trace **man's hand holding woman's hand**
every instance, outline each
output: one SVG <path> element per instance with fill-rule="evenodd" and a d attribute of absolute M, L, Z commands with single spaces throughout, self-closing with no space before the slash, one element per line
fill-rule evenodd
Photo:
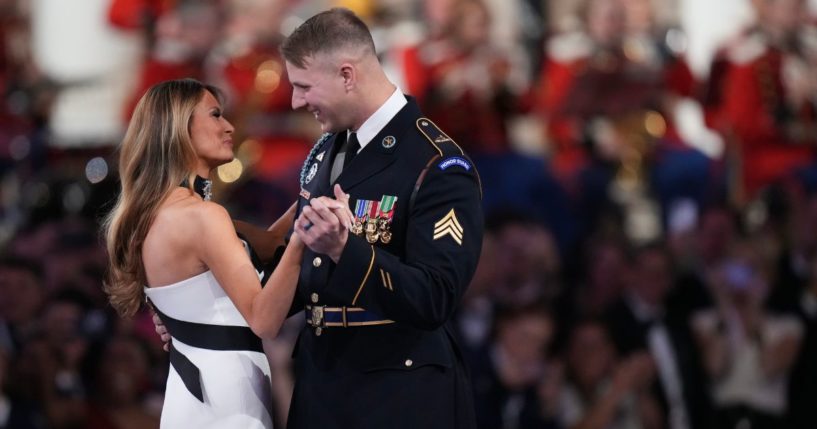
<path fill-rule="evenodd" d="M 154 312 L 152 315 L 152 319 L 154 324 L 156 333 L 159 335 L 163 343 L 163 348 L 166 352 L 170 350 L 169 349 L 171 337 L 165 326 L 157 314 Z"/>
<path fill-rule="evenodd" d="M 294 227 L 295 231 L 308 248 L 316 252 L 328 255 L 334 262 L 338 261 L 348 238 L 348 232 L 354 221 L 354 217 L 349 207 L 349 197 L 337 183 L 334 188 L 335 199 L 324 197 L 315 198 L 310 201 L 310 205 L 304 207 L 299 217 L 295 222 Z"/>

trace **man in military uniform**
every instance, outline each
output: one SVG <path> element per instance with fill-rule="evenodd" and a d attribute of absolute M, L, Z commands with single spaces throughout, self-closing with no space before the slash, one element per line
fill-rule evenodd
<path fill-rule="evenodd" d="M 467 428 L 475 426 L 471 392 L 458 346 L 454 343 L 449 321 L 474 273 L 481 247 L 483 224 L 480 181 L 472 162 L 452 140 L 421 114 L 414 99 L 406 96 L 387 79 L 376 56 L 371 34 L 363 22 L 347 9 L 331 9 L 307 20 L 281 45 L 293 91 L 292 108 L 304 108 L 315 116 L 325 133 L 307 158 L 301 176 L 301 188 L 294 230 L 308 244 L 293 309 L 306 315 L 307 323 L 294 349 L 296 380 L 288 424 L 291 428 Z M 356 222 L 344 226 L 317 197 L 334 195 L 344 201 L 347 197 Z"/>

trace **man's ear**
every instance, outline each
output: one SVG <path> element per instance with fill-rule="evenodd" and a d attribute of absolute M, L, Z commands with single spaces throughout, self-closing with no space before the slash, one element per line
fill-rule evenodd
<path fill-rule="evenodd" d="M 351 90 L 355 87 L 357 83 L 356 76 L 356 69 L 353 64 L 349 63 L 343 63 L 340 68 L 340 74 L 343 80 L 344 86 L 347 91 Z"/>

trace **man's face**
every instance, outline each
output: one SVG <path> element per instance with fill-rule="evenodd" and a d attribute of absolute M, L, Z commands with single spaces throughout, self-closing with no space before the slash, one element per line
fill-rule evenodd
<path fill-rule="evenodd" d="M 324 56 L 316 56 L 306 59 L 305 68 L 300 68 L 286 61 L 288 76 L 293 86 L 292 101 L 292 108 L 296 110 L 302 108 L 313 114 L 320 125 L 322 132 L 337 132 L 349 129 L 352 125 L 352 114 L 349 103 L 349 94 L 345 85 L 344 79 L 340 72 L 340 68 Z"/>
<path fill-rule="evenodd" d="M 770 25 L 785 33 L 791 33 L 796 31 L 804 22 L 803 17 L 808 15 L 804 11 L 806 5 L 803 0 L 765 0 L 762 4 L 760 11 L 759 11 Z"/>

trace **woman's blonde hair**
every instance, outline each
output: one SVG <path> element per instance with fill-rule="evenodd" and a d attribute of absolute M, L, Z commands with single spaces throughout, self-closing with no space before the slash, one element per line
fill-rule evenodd
<path fill-rule="evenodd" d="M 197 157 L 191 140 L 190 127 L 194 109 L 207 91 L 220 99 L 220 92 L 216 88 L 191 79 L 165 81 L 151 87 L 138 102 L 120 148 L 119 169 L 121 192 L 114 207 L 105 220 L 103 227 L 110 264 L 104 290 L 108 294 L 111 305 L 123 316 L 132 316 L 139 310 L 144 296 L 143 287 L 146 283 L 142 259 L 142 246 L 160 205 L 173 190 L 186 180 L 191 190 L 195 175 L 194 168 Z"/>

